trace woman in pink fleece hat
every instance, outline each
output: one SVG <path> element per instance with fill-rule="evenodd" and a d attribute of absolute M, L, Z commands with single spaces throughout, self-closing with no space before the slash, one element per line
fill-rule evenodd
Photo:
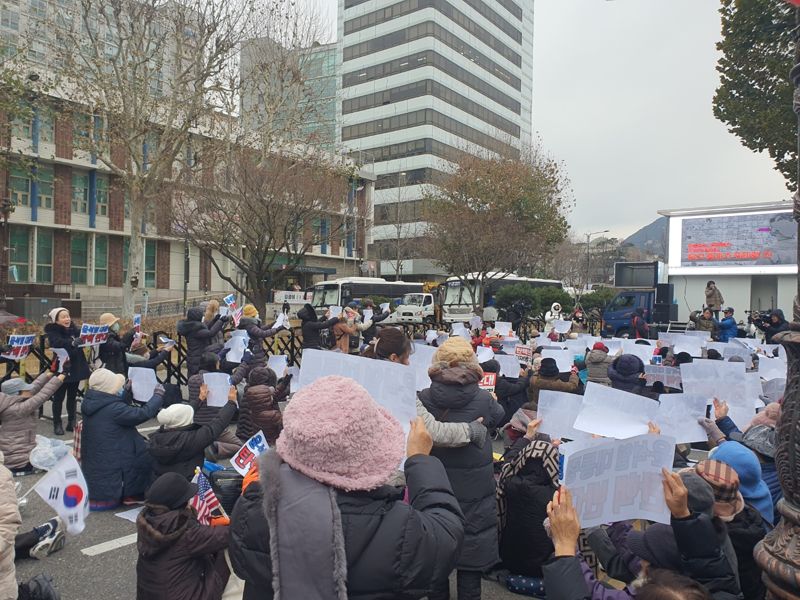
<path fill-rule="evenodd" d="M 399 597 L 416 599 L 426 596 L 435 582 L 447 577 L 459 554 L 464 535 L 463 518 L 440 460 L 429 456 L 432 444 L 421 418 L 412 423 L 405 451 L 405 466 L 409 503 L 403 503 L 403 490 L 386 485 L 404 457 L 404 436 L 400 423 L 353 379 L 328 375 L 297 391 L 284 413 L 284 428 L 273 450 L 266 453 L 259 462 L 260 482 L 249 484 L 237 503 L 232 514 L 230 556 L 235 573 L 246 582 L 243 600 L 282 598 L 334 600 Z"/>

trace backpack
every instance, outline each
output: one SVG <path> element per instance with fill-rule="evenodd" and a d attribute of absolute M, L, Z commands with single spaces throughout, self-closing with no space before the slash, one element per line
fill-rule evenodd
<path fill-rule="evenodd" d="M 331 329 L 327 328 L 319 331 L 320 348 L 325 349 L 331 349 L 335 347 L 335 338 Z"/>

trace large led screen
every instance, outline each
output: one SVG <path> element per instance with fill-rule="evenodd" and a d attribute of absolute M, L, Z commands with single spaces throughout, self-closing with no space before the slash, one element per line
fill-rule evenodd
<path fill-rule="evenodd" d="M 769 213 L 697 218 L 683 218 L 682 223 L 681 254 L 681 266 L 742 266 L 765 265 L 795 265 L 797 258 L 797 224 L 793 221 L 791 212 Z"/>

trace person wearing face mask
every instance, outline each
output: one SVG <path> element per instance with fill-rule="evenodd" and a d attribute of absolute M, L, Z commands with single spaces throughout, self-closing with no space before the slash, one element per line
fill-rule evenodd
<path fill-rule="evenodd" d="M 135 330 L 131 330 L 120 337 L 120 329 L 119 318 L 111 313 L 105 313 L 99 316 L 99 325 L 109 325 L 109 331 L 107 341 L 99 346 L 98 352 L 99 358 L 105 368 L 117 374 L 127 375 L 127 369 L 128 367 L 125 352 L 130 348 L 134 338 Z"/>
<path fill-rule="evenodd" d="M 81 382 L 89 377 L 90 372 L 84 351 L 80 346 L 80 330 L 72 321 L 69 311 L 65 308 L 60 307 L 50 311 L 49 315 L 51 322 L 45 325 L 44 330 L 51 349 L 59 348 L 67 351 L 70 365 L 69 374 L 64 383 L 54 394 L 52 400 L 52 407 L 54 434 L 59 436 L 64 435 L 64 431 L 61 418 L 64 399 L 66 395 L 68 420 L 66 431 L 73 431 L 76 421 L 77 393 Z"/>
<path fill-rule="evenodd" d="M 82 404 L 83 423 L 81 457 L 82 468 L 89 491 L 90 510 L 109 510 L 117 507 L 122 503 L 132 503 L 141 498 L 151 481 L 153 468 L 152 459 L 148 453 L 145 438 L 137 431 L 136 426 L 155 417 L 163 405 L 164 388 L 160 384 L 155 387 L 152 398 L 143 407 L 131 406 L 125 400 L 125 377 L 105 369 L 94 370 L 89 380 L 89 387 Z"/>
<path fill-rule="evenodd" d="M 461 447 L 473 443 L 483 448 L 488 432 L 481 419 L 468 423 L 444 423 L 436 420 L 433 416 L 425 407 L 417 395 L 416 403 L 417 415 L 422 418 L 435 446 L 440 447 Z M 363 357 L 381 360 L 385 360 L 409 366 L 413 346 L 402 330 L 392 327 L 385 327 L 378 332 L 363 353 Z"/>

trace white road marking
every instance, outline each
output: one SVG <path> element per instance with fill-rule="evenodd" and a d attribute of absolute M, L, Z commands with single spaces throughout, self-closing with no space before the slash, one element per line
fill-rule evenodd
<path fill-rule="evenodd" d="M 152 427 L 147 427 L 136 430 L 140 433 L 148 433 L 156 430 L 160 428 L 160 426 L 150 426 Z M 64 442 L 66 445 L 70 445 L 74 443 L 74 437 L 73 439 L 67 440 Z"/>
<path fill-rule="evenodd" d="M 82 549 L 81 550 L 82 553 L 89 556 L 95 556 L 107 552 L 135 543 L 137 539 L 137 534 L 136 533 L 125 536 Z"/>

